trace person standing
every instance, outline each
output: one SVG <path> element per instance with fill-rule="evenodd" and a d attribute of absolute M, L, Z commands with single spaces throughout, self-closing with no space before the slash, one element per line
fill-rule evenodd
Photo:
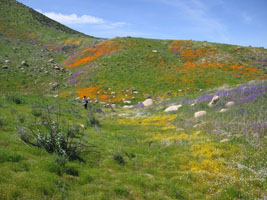
<path fill-rule="evenodd" d="M 87 109 L 88 107 L 88 100 L 86 96 L 85 95 L 83 99 L 84 101 L 84 108 Z"/>

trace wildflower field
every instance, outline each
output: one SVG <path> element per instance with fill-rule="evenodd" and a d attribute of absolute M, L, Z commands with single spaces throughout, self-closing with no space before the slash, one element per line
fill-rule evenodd
<path fill-rule="evenodd" d="M 89 113 L 82 108 L 81 103 L 74 99 L 44 97 L 35 95 L 28 95 L 2 94 L 0 100 L 0 110 L 1 114 L 0 123 L 1 142 L 0 155 L 0 199 L 152 199 L 266 199 L 266 122 L 267 110 L 266 99 L 267 91 L 265 82 L 255 84 L 251 83 L 234 88 L 212 90 L 204 94 L 199 93 L 196 97 L 190 96 L 171 99 L 147 108 L 127 109 L 119 108 L 115 109 L 107 108 L 95 113 L 102 126 L 96 128 L 89 126 L 86 122 Z M 64 159 L 56 154 L 50 154 L 43 149 L 25 144 L 20 138 L 17 132 L 21 132 L 30 125 L 39 122 L 45 114 L 48 105 L 53 110 L 52 119 L 59 108 L 65 126 L 72 127 L 79 132 L 84 133 L 83 141 L 93 144 L 90 151 L 81 155 L 83 161 L 69 161 Z M 224 99 L 219 104 L 212 108 L 207 105 L 212 94 L 220 95 Z M 235 105 L 225 113 L 218 112 L 228 100 L 236 101 Z M 183 105 L 178 111 L 167 113 L 162 112 L 166 107 L 178 103 Z M 194 112 L 201 109 L 207 110 L 207 115 L 197 119 L 193 117 Z M 191 106 L 192 101 L 195 105 Z"/>
<path fill-rule="evenodd" d="M 160 40 L 128 37 L 108 39 L 96 38 L 75 31 L 50 19 L 14 0 L 0 0 L 0 188 L 0 200 L 29 199 L 111 200 L 116 199 L 142 200 L 185 199 L 236 200 L 267 199 L 267 81 L 267 50 L 260 47 L 250 47 L 189 40 Z M 88 109 L 84 109 L 84 95 L 88 98 Z M 174 106 L 178 109 L 171 111 L 165 111 Z M 151 105 L 144 105 L 147 100 Z M 200 111 L 203 115 L 197 117 Z"/>

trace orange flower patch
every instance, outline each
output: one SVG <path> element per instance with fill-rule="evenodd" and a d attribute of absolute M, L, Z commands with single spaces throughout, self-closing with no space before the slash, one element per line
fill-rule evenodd
<path fill-rule="evenodd" d="M 202 56 L 208 54 L 212 53 L 212 51 L 208 49 L 204 48 L 201 49 L 197 48 L 193 48 L 191 47 L 189 42 L 186 43 L 185 41 L 174 41 L 170 44 L 169 48 L 176 56 L 180 57 L 182 61 L 187 62 L 185 61 L 190 61 L 194 60 L 194 59 Z M 187 43 L 189 43 L 189 47 L 188 45 Z"/>
<path fill-rule="evenodd" d="M 184 65 L 185 67 L 194 69 L 195 67 L 196 69 L 196 65 L 195 64 L 190 62 L 186 62 Z"/>
<path fill-rule="evenodd" d="M 122 49 L 121 45 L 119 45 L 114 41 L 110 40 L 106 40 L 108 41 L 100 42 L 95 48 L 91 47 L 88 48 L 71 57 L 64 61 L 65 66 L 68 67 L 76 67 L 87 64 L 96 59 L 102 56 L 121 51 Z"/>
<path fill-rule="evenodd" d="M 80 98 L 83 98 L 84 96 L 89 97 L 92 99 L 92 98 L 96 98 L 97 96 L 97 92 L 99 88 L 95 86 L 92 86 L 88 88 L 81 88 L 76 91 L 76 92 Z"/>

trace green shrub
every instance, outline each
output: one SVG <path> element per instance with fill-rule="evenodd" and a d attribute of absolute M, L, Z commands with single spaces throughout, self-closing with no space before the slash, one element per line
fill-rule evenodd
<path fill-rule="evenodd" d="M 9 162 L 18 162 L 23 159 L 23 157 L 14 152 L 10 152 L 2 150 L 0 150 L 0 163 Z"/>
<path fill-rule="evenodd" d="M 88 148 L 93 146 L 82 143 L 82 139 L 84 135 L 80 130 L 75 127 L 70 127 L 65 125 L 60 118 L 62 113 L 56 112 L 54 120 L 52 117 L 52 113 L 47 109 L 47 114 L 43 116 L 40 120 L 32 124 L 27 127 L 18 127 L 17 131 L 21 139 L 28 144 L 39 148 L 43 148 L 49 153 L 55 153 L 60 156 L 66 157 L 70 160 L 82 160 L 80 156 L 84 151 L 88 152 Z"/>
<path fill-rule="evenodd" d="M 13 94 L 8 94 L 6 97 L 9 102 L 12 102 L 16 104 L 24 104 L 25 102 L 21 97 L 21 96 Z"/>
<path fill-rule="evenodd" d="M 125 164 L 125 161 L 121 153 L 118 152 L 114 154 L 113 157 L 113 158 L 117 163 L 122 165 Z"/>
<path fill-rule="evenodd" d="M 42 110 L 40 109 L 34 108 L 36 109 L 32 109 L 32 114 L 36 117 L 40 117 L 42 114 Z"/>

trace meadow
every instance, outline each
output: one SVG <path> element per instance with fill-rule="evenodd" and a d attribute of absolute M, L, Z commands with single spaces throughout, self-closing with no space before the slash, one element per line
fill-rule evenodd
<path fill-rule="evenodd" d="M 0 122 L 1 142 L 0 155 L 0 195 L 1 199 L 169 199 L 266 199 L 266 93 L 266 84 L 262 82 L 253 82 L 238 88 L 218 89 L 203 93 L 198 93 L 197 97 L 189 96 L 170 99 L 146 108 L 129 109 L 117 108 L 104 108 L 94 105 L 94 115 L 101 123 L 96 127 L 87 121 L 93 113 L 83 109 L 82 103 L 74 99 L 46 97 L 34 95 L 1 94 L 0 111 L 1 115 Z M 81 141 L 91 145 L 88 152 L 81 154 L 82 160 L 71 160 L 57 153 L 49 153 L 43 148 L 39 148 L 25 143 L 21 138 L 21 132 L 30 130 L 28 128 L 42 122 L 42 116 L 46 116 L 48 108 L 52 110 L 51 117 L 55 122 L 57 114 L 60 110 L 62 128 L 67 127 L 84 135 Z M 221 95 L 222 101 L 212 108 L 207 105 L 211 98 L 216 93 Z M 237 103 L 223 114 L 218 112 L 229 99 Z M 178 111 L 167 113 L 163 112 L 166 107 L 174 104 L 184 104 Z M 193 113 L 204 109 L 208 114 L 200 118 L 194 118 Z"/>

